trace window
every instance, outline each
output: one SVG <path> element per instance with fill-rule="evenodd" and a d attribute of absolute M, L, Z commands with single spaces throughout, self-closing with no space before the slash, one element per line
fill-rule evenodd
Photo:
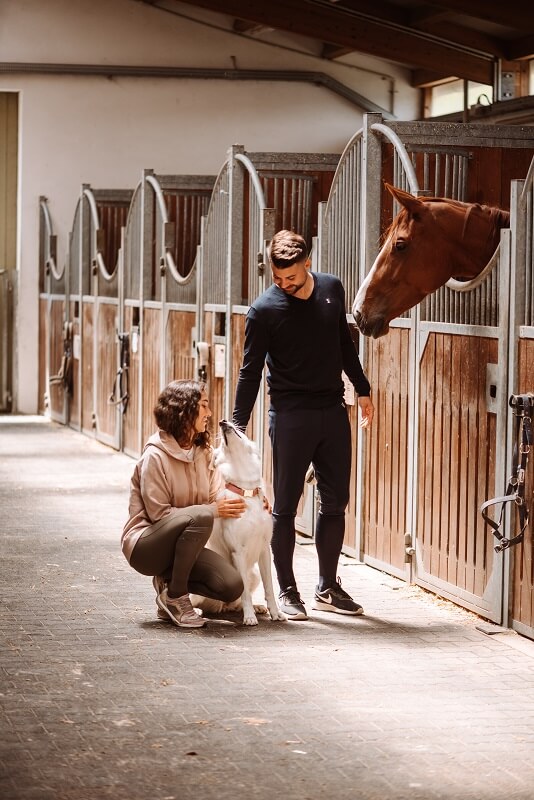
<path fill-rule="evenodd" d="M 455 80 L 450 82 L 435 86 L 428 92 L 425 117 L 435 117 L 464 111 L 464 80 Z M 493 89 L 490 85 L 468 82 L 467 99 L 467 106 L 470 107 L 478 104 L 489 105 L 493 102 Z"/>

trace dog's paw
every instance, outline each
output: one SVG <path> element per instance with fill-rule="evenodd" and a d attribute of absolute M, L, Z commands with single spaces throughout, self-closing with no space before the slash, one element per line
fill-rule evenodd
<path fill-rule="evenodd" d="M 254 611 L 258 614 L 266 614 L 268 613 L 268 609 L 265 605 L 261 604 L 254 604 Z"/>
<path fill-rule="evenodd" d="M 255 615 L 248 615 L 243 617 L 243 624 L 246 626 L 256 626 L 258 625 L 258 621 Z"/>
<path fill-rule="evenodd" d="M 270 617 L 272 621 L 287 621 L 287 619 L 286 615 L 277 608 L 275 609 L 269 610 Z"/>

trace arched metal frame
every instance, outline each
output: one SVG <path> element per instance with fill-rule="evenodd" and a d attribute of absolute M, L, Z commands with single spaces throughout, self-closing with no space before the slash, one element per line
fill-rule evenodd
<path fill-rule="evenodd" d="M 499 578 L 503 570 L 484 539 L 483 526 L 479 521 L 476 495 L 491 490 L 491 482 L 499 483 L 506 471 L 506 380 L 501 379 L 507 372 L 509 273 L 509 238 L 504 233 L 505 251 L 498 248 L 485 272 L 469 284 L 442 288 L 409 314 L 392 322 L 388 337 L 375 343 L 360 337 L 360 353 L 372 374 L 372 386 L 378 408 L 377 423 L 367 437 L 376 437 L 368 448 L 361 437 L 358 442 L 355 552 L 368 562 L 414 580 L 496 620 L 501 619 L 503 588 Z M 434 186 L 448 186 L 455 199 L 465 200 L 469 161 L 476 158 L 479 143 L 491 148 L 500 144 L 479 128 L 448 137 L 445 128 L 432 127 L 410 123 L 383 123 L 374 115 L 367 115 L 364 128 L 355 135 L 343 153 L 324 212 L 320 243 L 321 268 L 338 274 L 348 288 L 347 311 L 351 308 L 357 285 L 367 274 L 377 253 L 380 234 L 383 169 L 389 168 L 385 179 L 414 194 L 437 194 Z M 459 346 L 461 341 L 466 355 L 479 348 L 476 359 L 481 388 L 472 411 L 485 419 L 477 424 L 483 438 L 488 416 L 488 435 L 494 442 L 487 486 L 478 480 L 476 491 L 468 495 L 474 521 L 465 524 L 477 534 L 463 546 L 472 549 L 473 563 L 488 561 L 485 587 L 458 577 L 443 580 L 436 564 L 430 563 L 428 546 L 423 527 L 422 484 L 427 478 L 421 453 L 434 419 L 424 417 L 430 387 L 427 365 L 439 356 L 430 348 Z M 369 469 L 380 472 L 380 485 L 374 489 L 383 507 L 395 503 L 387 512 L 398 523 L 397 545 L 384 541 L 368 556 L 370 524 L 384 526 L 384 522 L 370 522 Z M 368 452 L 377 446 L 388 448 L 378 461 Z M 450 437 L 450 422 L 445 422 L 443 437 Z M 398 452 L 408 452 L 406 463 L 399 462 Z M 393 496 L 404 480 L 404 495 Z M 466 445 L 476 452 L 472 433 Z M 468 486 L 473 476 L 466 471 L 463 482 Z M 405 555 L 405 546 L 416 554 L 413 560 Z M 449 403 L 442 388 L 442 402 Z M 383 149 L 386 141 L 394 152 Z M 402 432 L 405 438 L 391 441 Z M 423 189 L 417 179 L 423 176 Z M 508 142 L 509 131 L 502 140 Z"/>

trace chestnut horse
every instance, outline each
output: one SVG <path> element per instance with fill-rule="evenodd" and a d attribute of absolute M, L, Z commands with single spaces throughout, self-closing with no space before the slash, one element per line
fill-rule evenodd
<path fill-rule="evenodd" d="M 477 276 L 489 262 L 499 242 L 501 229 L 509 225 L 509 213 L 497 208 L 436 197 L 416 197 L 386 183 L 386 187 L 403 207 L 385 234 L 385 241 L 369 273 L 360 287 L 352 307 L 356 324 L 363 334 L 377 338 L 386 334 L 391 320 L 399 316 L 443 285 L 451 278 L 468 280 Z"/>

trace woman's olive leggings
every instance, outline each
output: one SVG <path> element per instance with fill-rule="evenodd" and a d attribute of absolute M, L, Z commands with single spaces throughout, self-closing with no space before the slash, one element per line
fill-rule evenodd
<path fill-rule="evenodd" d="M 243 589 L 241 577 L 235 568 L 218 554 L 205 548 L 213 527 L 213 512 L 205 505 L 196 505 L 181 509 L 176 513 L 162 519 L 146 528 L 135 545 L 130 562 L 131 566 L 141 574 L 162 576 L 168 583 L 168 592 L 170 597 L 178 597 L 190 592 L 225 602 L 232 602 L 242 595 Z"/>

